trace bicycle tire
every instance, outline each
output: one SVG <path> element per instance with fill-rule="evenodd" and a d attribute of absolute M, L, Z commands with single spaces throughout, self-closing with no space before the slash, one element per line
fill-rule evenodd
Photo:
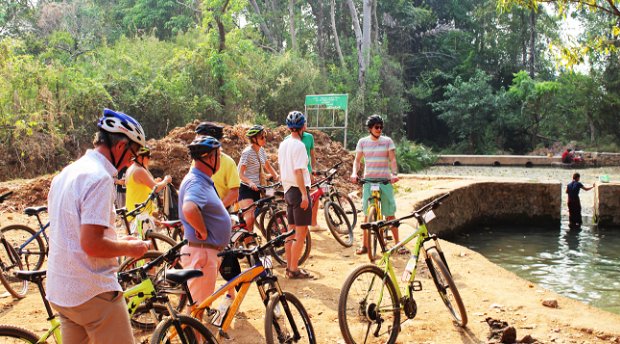
<path fill-rule="evenodd" d="M 395 343 L 400 331 L 400 303 L 395 285 L 382 269 L 372 264 L 365 264 L 352 271 L 345 281 L 339 297 L 338 308 L 338 321 L 342 336 L 347 344 L 364 343 Z M 369 300 L 378 300 L 381 295 L 381 304 L 369 303 Z M 381 332 L 382 326 L 387 325 L 387 331 Z M 376 312 L 377 308 L 380 312 Z"/>
<path fill-rule="evenodd" d="M 162 304 L 156 303 L 149 306 L 143 304 L 137 307 L 133 315 L 130 315 L 130 320 L 132 328 L 142 331 L 153 331 L 157 326 L 165 317 L 170 315 L 167 307 Z M 153 319 L 152 315 L 150 311 L 151 307 L 155 311 L 156 315 L 156 319 Z"/>
<path fill-rule="evenodd" d="M 346 215 L 349 219 L 352 228 L 355 228 L 357 221 L 357 214 L 358 212 L 354 202 L 349 196 L 339 191 L 338 191 L 331 194 L 330 197 L 331 201 L 337 203 L 344 211 Z"/>
<path fill-rule="evenodd" d="M 316 343 L 316 339 L 313 327 L 309 316 L 300 300 L 294 295 L 284 291 L 281 295 L 275 293 L 272 295 L 267 306 L 265 320 L 265 338 L 267 344 L 282 343 L 308 343 L 312 344 Z M 294 326 L 299 334 L 299 338 L 295 337 Z"/>
<path fill-rule="evenodd" d="M 448 309 L 456 323 L 461 327 L 465 327 L 468 321 L 465 307 L 452 277 L 446 265 L 435 248 L 427 250 L 427 257 L 426 262 L 434 282 L 440 295 L 442 300 Z"/>
<path fill-rule="evenodd" d="M 271 206 L 269 205 L 263 205 L 265 206 L 261 207 L 257 215 L 256 214 L 256 219 L 254 223 L 255 227 L 259 230 L 262 236 L 266 238 L 266 229 L 265 224 L 269 222 L 269 219 L 272 217 L 267 218 L 267 214 L 271 212 L 272 212 Z"/>
<path fill-rule="evenodd" d="M 285 210 L 280 210 L 271 218 L 267 227 L 267 241 L 268 241 L 288 231 L 288 223 Z M 297 264 L 302 265 L 306 261 L 310 254 L 312 244 L 311 239 L 310 231 L 308 231 L 305 239 L 304 248 Z M 271 251 L 273 258 L 283 266 L 287 266 L 285 250 L 284 246 L 280 247 L 272 247 Z"/>
<path fill-rule="evenodd" d="M 158 279 L 153 278 L 153 282 L 157 291 L 160 292 L 165 292 L 169 295 L 170 302 L 177 311 L 181 312 L 184 308 L 187 302 L 187 296 L 179 286 L 172 288 L 167 282 L 162 279 L 156 280 Z M 151 261 L 163 254 L 163 253 L 156 251 L 147 251 L 144 255 L 138 258 L 133 258 L 125 260 L 119 267 L 119 272 L 127 271 L 142 265 L 146 262 Z M 160 270 L 165 268 L 165 263 L 150 275 L 153 276 L 157 275 L 161 276 Z M 121 283 L 122 290 L 126 290 L 132 285 L 127 283 Z M 177 262 L 174 266 L 170 266 L 169 268 L 182 269 L 181 263 Z"/>
<path fill-rule="evenodd" d="M 168 344 L 179 343 L 203 343 L 216 344 L 218 343 L 216 339 L 206 326 L 196 319 L 190 316 L 181 314 L 176 314 L 177 319 L 167 318 L 161 322 L 159 324 L 153 333 L 151 337 L 150 343 L 155 344 L 164 343 Z M 186 336 L 184 341 L 179 337 L 177 328 L 179 327 L 183 328 L 183 332 Z"/>
<path fill-rule="evenodd" d="M 0 281 L 7 291 L 14 297 L 18 299 L 22 299 L 26 296 L 28 289 L 28 281 L 19 279 L 13 275 L 13 272 L 19 270 L 23 270 L 23 265 L 17 253 L 8 241 L 2 239 L 0 247 L 0 266 L 1 270 L 0 277 Z"/>
<path fill-rule="evenodd" d="M 324 215 L 329 229 L 335 239 L 344 247 L 351 247 L 354 241 L 353 228 L 350 223 L 349 220 L 344 211 L 339 205 L 329 200 L 324 206 Z"/>
<path fill-rule="evenodd" d="M 177 244 L 177 241 L 167 235 L 150 230 L 145 233 L 145 240 L 151 241 L 151 246 L 150 250 L 161 252 L 166 252 Z"/>
<path fill-rule="evenodd" d="M 368 230 L 368 245 L 367 249 L 368 255 L 370 262 L 374 262 L 378 257 L 377 252 L 380 248 L 379 240 L 383 240 L 381 233 L 381 230 L 375 232 L 371 230 Z M 377 221 L 377 216 L 378 216 L 376 207 L 373 205 L 371 205 L 368 210 L 368 214 L 367 221 L 369 222 L 373 222 Z"/>
<path fill-rule="evenodd" d="M 0 325 L 0 343 L 30 343 L 34 344 L 38 342 L 39 338 L 38 336 L 29 330 L 17 326 L 9 325 Z"/>
<path fill-rule="evenodd" d="M 47 253 L 47 248 L 44 241 L 41 237 L 41 234 L 37 235 L 37 231 L 27 226 L 19 224 L 14 224 L 3 227 L 0 231 L 5 237 L 5 239 L 9 242 L 19 255 L 24 269 L 31 271 L 40 270 Z M 33 239 L 30 243 L 20 250 L 18 248 L 31 238 Z"/>

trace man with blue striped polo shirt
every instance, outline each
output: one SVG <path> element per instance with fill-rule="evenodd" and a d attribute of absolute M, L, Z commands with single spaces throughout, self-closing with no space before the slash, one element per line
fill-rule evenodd
<path fill-rule="evenodd" d="M 391 184 L 380 184 L 381 194 L 381 210 L 387 221 L 395 218 L 396 206 L 392 184 L 399 180 L 397 173 L 398 169 L 395 154 L 395 145 L 391 138 L 382 135 L 384 123 L 381 116 L 375 114 L 368 117 L 366 124 L 370 135 L 359 140 L 356 149 L 356 155 L 351 176 L 351 181 L 356 183 L 362 157 L 364 158 L 364 179 L 389 180 Z M 363 188 L 363 211 L 365 215 L 364 223 L 367 219 L 368 202 L 371 195 L 370 184 L 366 183 Z M 368 252 L 368 233 L 363 230 L 363 244 L 356 250 L 356 254 L 360 255 Z M 398 227 L 391 227 L 395 242 L 399 242 Z M 406 254 L 408 249 L 401 247 L 399 254 Z"/>

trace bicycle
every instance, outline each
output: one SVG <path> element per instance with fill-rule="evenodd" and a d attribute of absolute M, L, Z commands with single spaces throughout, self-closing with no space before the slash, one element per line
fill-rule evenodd
<path fill-rule="evenodd" d="M 465 327 L 467 323 L 467 315 L 464 305 L 448 267 L 444 254 L 441 249 L 436 235 L 428 234 L 427 223 L 435 217 L 434 211 L 449 194 L 444 194 L 421 208 L 406 216 L 394 220 L 373 222 L 362 224 L 362 229 L 378 233 L 384 227 L 397 226 L 406 219 L 415 218 L 419 224 L 419 229 L 387 251 L 384 242 L 380 242 L 383 255 L 378 265 L 365 264 L 354 269 L 345 281 L 339 298 L 338 311 L 338 322 L 346 344 L 378 342 L 395 343 L 401 327 L 400 315 L 403 311 L 407 319 L 413 319 L 417 313 L 417 306 L 412 292 L 422 290 L 421 282 L 415 280 L 419 254 L 422 253 L 433 281 L 443 301 L 457 325 Z M 399 249 L 415 239 L 415 245 L 401 281 L 408 282 L 405 295 L 401 293 L 390 257 Z M 433 242 L 426 248 L 424 244 L 429 241 Z"/>
<path fill-rule="evenodd" d="M 144 240 L 151 241 L 151 248 L 156 251 L 166 251 L 177 244 L 176 240 L 169 236 L 164 234 L 158 233 L 154 230 L 155 226 L 154 220 L 149 216 L 143 213 L 150 203 L 157 198 L 157 192 L 155 187 L 144 202 L 135 205 L 135 209 L 129 212 L 125 207 L 116 210 L 116 214 L 120 216 L 123 222 L 125 228 L 128 235 L 137 236 Z M 179 220 L 175 221 L 169 221 L 165 223 L 165 228 L 177 228 L 181 226 Z M 130 225 L 129 218 L 133 218 L 132 225 Z"/>
<path fill-rule="evenodd" d="M 266 238 L 266 226 L 271 218 L 280 210 L 285 210 L 284 192 L 277 189 L 281 186 L 280 182 L 266 186 L 257 186 L 260 191 L 266 197 L 275 196 L 267 202 L 257 206 L 255 214 L 255 225 L 260 231 L 262 235 Z"/>
<path fill-rule="evenodd" d="M 357 215 L 360 211 L 356 207 L 352 199 L 346 194 L 339 191 L 336 186 L 332 179 L 330 181 L 329 188 L 327 194 L 329 199 L 336 204 L 341 207 L 348 218 L 352 228 L 355 228 L 357 221 Z M 315 174 L 324 175 L 332 174 L 334 175 L 338 172 L 338 168 L 345 162 L 340 161 L 327 171 L 318 172 Z"/>
<path fill-rule="evenodd" d="M 301 342 L 316 343 L 314 331 L 308 315 L 300 300 L 291 293 L 282 291 L 277 278 L 272 272 L 272 264 L 268 254 L 274 247 L 284 246 L 286 238 L 295 234 L 294 230 L 278 236 L 264 244 L 251 249 L 235 248 L 218 253 L 219 257 L 234 256 L 233 262 L 238 262 L 238 258 L 252 256 L 255 264 L 246 270 L 238 274 L 192 310 L 191 315 L 201 320 L 206 310 L 207 314 L 215 313 L 214 318 L 221 315 L 222 319 L 219 332 L 220 336 L 228 338 L 226 332 L 230 326 L 234 317 L 245 297 L 252 283 L 256 283 L 262 302 L 266 306 L 265 325 L 265 336 L 267 344 L 278 343 L 296 343 Z M 233 289 L 238 289 L 237 294 L 230 306 L 223 315 L 216 312 L 211 311 L 211 306 L 215 300 L 226 294 Z M 232 270 L 239 269 L 238 266 Z"/>
<path fill-rule="evenodd" d="M 333 179 L 337 171 L 336 167 L 343 163 L 341 162 L 324 174 L 324 178 L 312 184 L 312 188 L 318 188 L 310 194 L 313 206 L 317 202 L 323 201 L 324 215 L 329 229 L 333 236 L 339 243 L 345 247 L 352 247 L 354 239 L 353 227 L 344 210 L 333 198 L 338 196 L 331 191 L 333 187 Z"/>
<path fill-rule="evenodd" d="M 286 210 L 278 210 L 269 221 L 266 230 L 266 238 L 268 241 L 288 232 L 288 222 Z M 303 264 L 308 258 L 310 254 L 312 243 L 310 231 L 308 231 L 304 240 L 304 249 L 298 261 L 299 265 Z M 271 254 L 277 262 L 278 261 L 283 266 L 287 266 L 286 255 L 285 248 L 273 246 L 271 249 Z"/>
<path fill-rule="evenodd" d="M 381 203 L 381 191 L 380 186 L 381 184 L 385 185 L 390 184 L 390 180 L 384 179 L 360 179 L 358 184 L 362 185 L 367 183 L 370 184 L 370 190 L 371 194 L 368 201 L 367 216 L 367 222 L 375 222 L 384 220 L 384 216 L 382 212 Z M 377 254 L 380 242 L 384 244 L 387 240 L 391 240 L 392 238 L 388 233 L 389 227 L 385 227 L 378 231 L 369 231 L 366 244 L 368 257 L 371 262 L 374 262 L 378 256 Z"/>
<path fill-rule="evenodd" d="M 46 233 L 47 229 L 50 225 L 49 221 L 44 225 L 39 214 L 47 211 L 47 206 L 40 206 L 38 207 L 29 207 L 24 209 L 24 214 L 30 217 L 35 216 L 38 223 L 38 230 L 34 230 L 28 226 L 20 224 L 13 224 L 3 227 L 0 231 L 11 244 L 19 256 L 22 261 L 23 266 L 23 270 L 40 270 L 45 259 L 48 253 L 49 245 L 49 239 Z"/>
<path fill-rule="evenodd" d="M 14 271 L 23 269 L 23 265 L 19 255 L 16 251 L 12 243 L 8 241 L 3 232 L 0 231 L 0 280 L 1 283 L 12 296 L 18 299 L 24 298 L 28 290 L 28 282 L 16 279 L 13 274 Z M 2 203 L 11 196 L 13 192 L 10 191 L 0 196 L 0 203 Z"/>
<path fill-rule="evenodd" d="M 139 284 L 123 292 L 124 296 L 128 301 L 128 311 L 132 316 L 139 309 L 139 305 L 146 301 L 165 302 L 169 317 L 161 321 L 158 327 L 167 328 L 174 326 L 179 333 L 183 333 L 182 343 L 195 343 L 198 335 L 208 343 L 217 343 L 210 331 L 199 321 L 186 315 L 178 314 L 167 301 L 166 295 L 158 292 L 147 272 L 155 266 L 160 264 L 164 260 L 174 260 L 180 247 L 187 243 L 181 242 L 159 258 L 140 268 L 126 273 L 124 278 L 132 278 L 132 274 L 137 274 L 141 280 Z M 29 330 L 13 325 L 0 325 L 0 341 L 9 342 L 10 338 L 29 343 L 44 343 L 49 339 L 53 337 L 57 344 L 62 344 L 62 337 L 60 329 L 60 320 L 53 312 L 49 302 L 46 298 L 43 283 L 46 273 L 45 269 L 37 271 L 17 271 L 15 274 L 17 278 L 35 283 L 38 288 L 47 312 L 50 328 L 40 337 Z M 188 279 L 202 275 L 200 270 L 182 270 L 175 272 L 169 272 L 168 278 L 185 285 Z M 151 342 L 156 343 L 162 342 L 155 335 L 163 332 L 155 330 Z"/>

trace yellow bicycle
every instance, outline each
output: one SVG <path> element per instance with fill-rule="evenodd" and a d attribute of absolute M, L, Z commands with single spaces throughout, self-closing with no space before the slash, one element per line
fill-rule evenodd
<path fill-rule="evenodd" d="M 367 216 L 367 222 L 375 222 L 384 220 L 384 216 L 381 207 L 381 191 L 380 186 L 383 184 L 389 184 L 391 180 L 383 179 L 360 179 L 360 184 L 370 184 L 370 189 L 371 195 L 368 201 Z M 380 240 L 384 243 L 393 238 L 388 234 L 389 227 L 384 227 L 378 232 L 369 231 L 365 245 L 368 249 L 367 253 L 370 261 L 374 262 L 380 253 Z"/>

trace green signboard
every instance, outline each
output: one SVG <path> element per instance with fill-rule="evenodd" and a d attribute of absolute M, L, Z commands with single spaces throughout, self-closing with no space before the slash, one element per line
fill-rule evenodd
<path fill-rule="evenodd" d="M 342 110 L 347 111 L 348 105 L 348 94 L 329 94 L 325 95 L 306 95 L 305 104 L 306 107 L 311 106 L 323 106 L 328 109 L 338 109 Z"/>

